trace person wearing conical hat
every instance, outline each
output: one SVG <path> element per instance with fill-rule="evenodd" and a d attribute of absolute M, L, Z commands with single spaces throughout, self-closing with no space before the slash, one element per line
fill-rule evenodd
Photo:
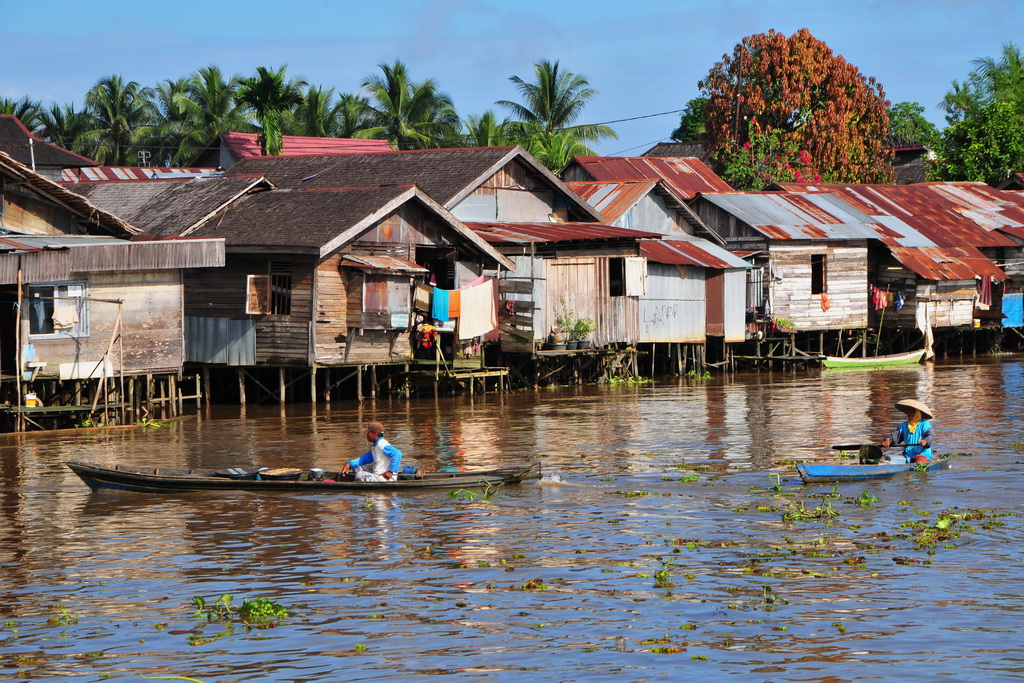
<path fill-rule="evenodd" d="M 892 445 L 906 445 L 902 456 L 890 454 L 888 459 L 908 463 L 929 462 L 933 459 L 934 436 L 932 425 L 930 421 L 934 415 L 930 408 L 923 403 L 914 399 L 904 399 L 895 404 L 896 408 L 907 415 L 908 419 L 893 430 L 891 434 L 883 439 L 882 448 L 888 448 Z"/>

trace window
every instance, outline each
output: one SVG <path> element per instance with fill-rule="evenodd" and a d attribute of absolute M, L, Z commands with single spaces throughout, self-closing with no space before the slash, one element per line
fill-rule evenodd
<path fill-rule="evenodd" d="M 626 292 L 625 267 L 625 259 L 621 257 L 614 257 L 609 259 L 609 296 L 616 297 L 625 296 Z"/>
<path fill-rule="evenodd" d="M 613 257 L 608 259 L 609 267 L 609 296 L 615 297 L 624 296 L 639 296 L 646 293 L 645 282 L 646 260 L 642 257 Z"/>
<path fill-rule="evenodd" d="M 89 334 L 88 318 L 87 283 L 83 281 L 29 285 L 27 289 L 29 324 L 29 335 L 39 337 L 83 337 Z"/>
<path fill-rule="evenodd" d="M 821 294 L 827 292 L 826 280 L 827 278 L 827 269 L 826 265 L 827 257 L 825 254 L 813 254 L 811 257 L 811 294 Z"/>
<path fill-rule="evenodd" d="M 410 311 L 410 288 L 408 275 L 366 273 L 364 282 L 363 301 L 363 312 L 370 313 L 405 314 Z"/>
<path fill-rule="evenodd" d="M 261 314 L 290 315 L 292 298 L 292 264 L 285 262 L 270 262 L 269 267 L 269 275 L 251 274 L 247 276 L 247 289 L 246 314 Z"/>

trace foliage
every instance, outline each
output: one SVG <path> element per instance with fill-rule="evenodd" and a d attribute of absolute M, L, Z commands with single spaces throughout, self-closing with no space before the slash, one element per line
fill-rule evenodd
<path fill-rule="evenodd" d="M 569 339 L 577 341 L 587 339 L 597 328 L 596 322 L 590 318 L 585 318 L 577 317 L 566 299 L 560 299 L 561 310 L 560 314 L 556 317 L 556 325 L 557 329 L 564 333 Z"/>
<path fill-rule="evenodd" d="M 488 110 L 479 116 L 471 115 L 465 121 L 465 136 L 467 144 L 478 147 L 503 146 L 510 144 L 511 140 L 509 125 L 509 121 L 506 119 L 499 123 L 493 111 Z"/>
<path fill-rule="evenodd" d="M 368 126 L 356 133 L 355 137 L 373 139 L 387 139 L 397 150 L 431 148 L 437 148 L 458 137 L 459 121 L 451 98 L 440 90 L 435 80 L 429 79 L 416 83 L 410 79 L 407 66 L 397 59 L 393 64 L 379 64 L 382 75 L 369 75 L 361 85 L 370 94 L 365 112 Z"/>
<path fill-rule="evenodd" d="M 257 67 L 257 76 L 240 79 L 236 96 L 239 102 L 253 112 L 260 126 L 261 151 L 263 155 L 279 155 L 283 149 L 282 132 L 283 125 L 282 120 L 285 113 L 302 102 L 301 87 L 307 84 L 301 80 L 285 81 L 286 64 L 275 71 L 262 67 Z"/>
<path fill-rule="evenodd" d="M 224 594 L 212 604 L 208 606 L 205 599 L 200 596 L 193 597 L 193 603 L 197 608 L 193 615 L 197 618 L 204 618 L 209 621 L 231 621 L 237 616 L 240 621 L 247 626 L 262 628 L 274 627 L 283 619 L 288 616 L 288 609 L 284 606 L 267 598 L 244 599 L 240 607 L 233 607 L 233 596 L 229 594 Z"/>
<path fill-rule="evenodd" d="M 85 96 L 85 104 L 92 121 L 92 129 L 80 134 L 80 141 L 91 148 L 93 158 L 101 164 L 122 165 L 138 162 L 138 152 L 141 144 L 150 134 L 151 129 L 158 117 L 158 113 L 151 100 L 152 90 L 134 81 L 125 82 L 121 75 L 112 75 L 100 79 Z"/>
<path fill-rule="evenodd" d="M 805 28 L 788 37 L 775 31 L 746 37 L 716 64 L 699 84 L 702 94 L 707 97 L 706 126 L 712 147 L 716 149 L 731 141 L 738 147 L 749 141 L 750 129 L 741 124 L 756 118 L 764 135 L 778 131 L 780 143 L 792 143 L 796 149 L 806 150 L 826 180 L 839 183 L 891 181 L 891 168 L 882 144 L 888 128 L 888 105 L 881 85 L 838 56 Z"/>
<path fill-rule="evenodd" d="M 776 183 L 792 182 L 801 183 L 821 183 L 821 175 L 811 164 L 811 160 L 806 151 L 798 148 L 793 140 L 784 138 L 780 130 L 762 131 L 756 118 L 750 123 L 747 141 L 738 147 L 729 141 L 717 150 L 717 159 L 722 169 L 721 176 L 736 190 L 762 190 Z"/>
<path fill-rule="evenodd" d="M 938 145 L 941 135 L 937 127 L 924 117 L 925 108 L 917 102 L 902 102 L 892 105 L 889 109 L 889 131 L 885 141 L 886 146 L 894 147 L 898 146 L 921 145 L 933 149 Z"/>
<path fill-rule="evenodd" d="M 951 87 L 940 104 L 941 108 L 945 110 L 947 123 L 954 124 L 969 119 L 981 109 L 995 102 L 1002 102 L 1011 104 L 1017 116 L 1024 117 L 1024 57 L 1019 46 L 1012 43 L 1003 44 L 1001 56 L 998 60 L 990 57 L 973 60 L 975 67 L 963 82 L 953 81 Z"/>
<path fill-rule="evenodd" d="M 683 142 L 699 140 L 705 138 L 706 128 L 705 122 L 706 118 L 705 109 L 709 99 L 705 97 L 697 97 L 690 100 L 684 108 L 680 116 L 680 124 L 671 134 L 671 140 Z"/>
<path fill-rule="evenodd" d="M 1020 171 L 1024 160 L 1024 119 L 1017 114 L 1013 104 L 1006 102 L 996 102 L 979 107 L 963 120 L 952 124 L 945 129 L 939 151 L 939 157 L 932 167 L 932 174 L 937 180 L 977 181 L 994 184 L 1004 181 L 1015 172 Z"/>
<path fill-rule="evenodd" d="M 509 78 L 521 95 L 522 103 L 502 100 L 495 103 L 508 110 L 515 119 L 508 124 L 510 131 L 517 136 L 517 142 L 522 145 L 550 169 L 560 171 L 574 156 L 594 154 L 586 145 L 605 139 L 617 139 L 617 134 L 609 126 L 598 124 L 574 124 L 582 115 L 587 104 L 599 92 L 589 86 L 589 82 L 584 76 L 562 69 L 558 61 L 543 60 L 534 64 L 534 82 L 528 82 L 516 75 Z"/>
<path fill-rule="evenodd" d="M 37 131 L 44 123 L 42 106 L 40 102 L 32 100 L 25 96 L 19 100 L 15 100 L 8 98 L 0 97 L 0 115 L 12 115 L 18 118 L 24 126 L 32 132 Z"/>
<path fill-rule="evenodd" d="M 245 105 L 236 98 L 241 78 L 237 76 L 225 78 L 218 67 L 210 65 L 199 69 L 186 79 L 183 91 L 174 98 L 173 103 L 182 117 L 187 127 L 179 148 L 171 159 L 176 163 L 188 163 L 203 149 L 222 133 L 231 132 L 250 132 L 256 130 L 254 122 L 245 110 Z"/>

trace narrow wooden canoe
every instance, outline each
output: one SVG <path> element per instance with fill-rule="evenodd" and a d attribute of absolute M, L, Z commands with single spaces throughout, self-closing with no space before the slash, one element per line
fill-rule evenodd
<path fill-rule="evenodd" d="M 455 489 L 518 483 L 524 480 L 540 478 L 540 463 L 514 468 L 468 471 L 445 471 L 424 473 L 420 479 L 411 475 L 400 475 L 397 481 L 387 482 L 326 481 L 311 479 L 309 471 L 304 471 L 295 479 L 255 479 L 255 472 L 245 478 L 237 478 L 226 471 L 161 468 L 120 465 L 110 467 L 81 462 L 65 462 L 67 466 L 73 471 L 92 489 L 115 489 L 145 492 L 167 492 L 225 490 L 270 491 L 372 491 L 418 489 Z M 324 479 L 332 479 L 338 476 L 336 472 L 324 472 Z"/>
<path fill-rule="evenodd" d="M 915 463 L 866 465 L 856 464 L 811 464 L 797 463 L 797 470 L 804 483 L 810 483 L 869 480 L 890 477 L 904 473 L 912 473 L 919 470 L 919 465 Z M 926 471 L 938 470 L 949 466 L 951 460 L 950 456 L 942 456 L 932 461 L 925 466 Z"/>
<path fill-rule="evenodd" d="M 825 368 L 864 368 L 881 367 L 897 365 L 908 365 L 919 363 L 924 355 L 925 349 L 905 353 L 867 357 L 844 357 L 826 356 L 822 361 Z"/>

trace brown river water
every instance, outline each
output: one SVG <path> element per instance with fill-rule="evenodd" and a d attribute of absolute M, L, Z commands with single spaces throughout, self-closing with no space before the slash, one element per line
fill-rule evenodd
<path fill-rule="evenodd" d="M 636 681 L 738 676 L 745 680 L 998 680 L 1024 677 L 1024 585 L 1022 497 L 1024 490 L 1024 358 L 1012 357 L 894 369 L 762 373 L 710 379 L 662 378 L 653 384 L 574 388 L 484 396 L 311 406 L 224 408 L 148 429 L 75 430 L 2 437 L 0 449 L 0 680 L 141 681 L 151 677 L 182 677 L 211 682 L 411 680 Z M 68 460 L 192 467 L 262 466 L 334 469 L 366 449 L 362 426 L 379 418 L 407 461 L 426 466 L 493 467 L 541 459 L 544 479 L 493 491 L 314 494 L 92 492 L 61 463 Z M 941 452 L 960 452 L 951 469 L 882 481 L 803 486 L 792 463 L 831 457 L 830 444 L 878 441 L 901 418 L 891 404 L 906 396 L 930 403 Z M 236 611 L 215 613 L 210 605 L 227 593 L 234 607 L 267 599 L 288 611 L 275 625 L 246 626 Z M 207 610 L 197 616 L 193 597 L 205 598 Z"/>

